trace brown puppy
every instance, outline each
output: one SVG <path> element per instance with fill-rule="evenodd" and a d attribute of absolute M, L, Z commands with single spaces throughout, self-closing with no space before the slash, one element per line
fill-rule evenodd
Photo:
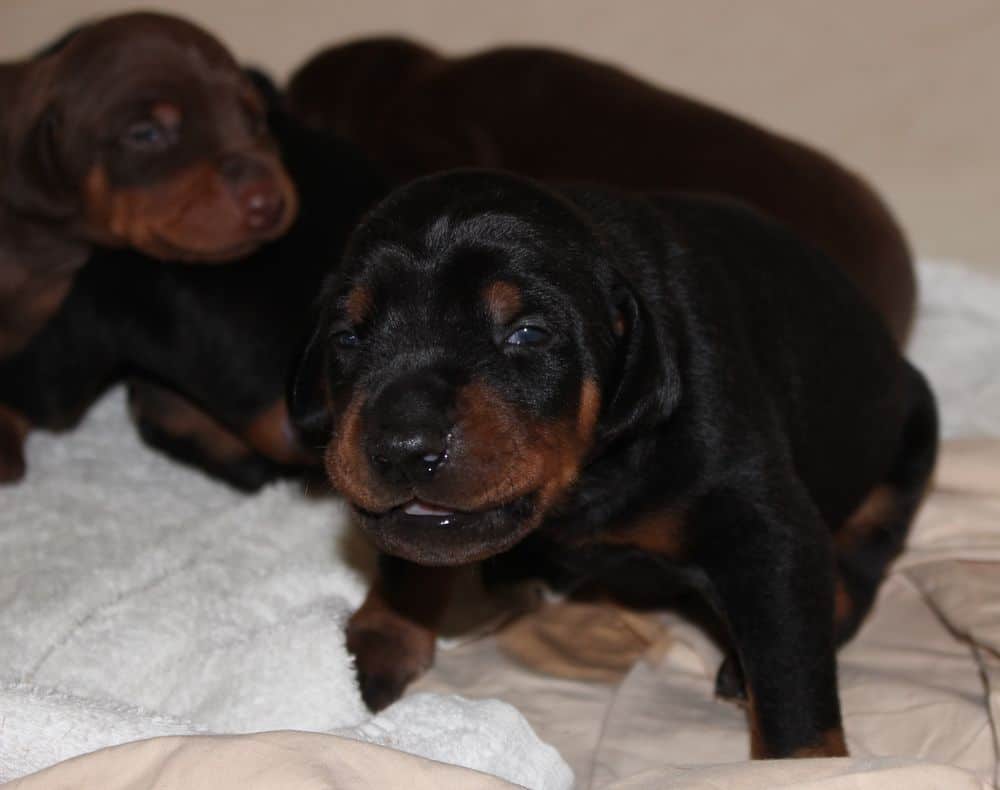
<path fill-rule="evenodd" d="M 913 315 L 916 289 L 911 257 L 904 237 L 884 204 L 862 180 L 820 153 L 720 111 L 642 81 L 612 66 L 551 50 L 506 47 L 465 58 L 445 58 L 423 46 L 401 39 L 372 39 L 324 50 L 301 67 L 289 83 L 290 108 L 308 124 L 332 130 L 362 146 L 401 180 L 449 168 L 479 166 L 509 170 L 545 180 L 593 182 L 640 190 L 676 190 L 735 197 L 787 224 L 801 236 L 819 246 L 844 268 L 886 321 L 897 341 L 905 341 Z"/>
<path fill-rule="evenodd" d="M 158 14 L 136 13 L 112 17 L 81 28 L 44 54 L 18 63 L 0 64 L 0 356 L 21 348 L 62 302 L 79 267 L 87 260 L 91 244 L 133 247 L 149 255 L 173 260 L 222 261 L 242 256 L 288 229 L 296 214 L 297 197 L 266 130 L 264 101 L 225 47 L 206 32 L 182 20 Z"/>

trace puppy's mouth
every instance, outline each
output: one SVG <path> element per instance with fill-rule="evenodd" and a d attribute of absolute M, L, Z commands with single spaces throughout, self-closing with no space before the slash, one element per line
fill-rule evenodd
<path fill-rule="evenodd" d="M 426 503 L 418 499 L 414 499 L 404 505 L 399 506 L 405 515 L 417 517 L 434 518 L 438 518 L 442 520 L 446 520 L 455 516 L 456 511 L 442 508 Z"/>
<path fill-rule="evenodd" d="M 454 509 L 415 498 L 383 512 L 367 511 L 356 507 L 362 528 L 380 551 L 425 565 L 456 565 L 474 562 L 507 550 L 517 543 L 535 527 L 535 495 L 531 493 L 492 508 L 472 511 Z"/>

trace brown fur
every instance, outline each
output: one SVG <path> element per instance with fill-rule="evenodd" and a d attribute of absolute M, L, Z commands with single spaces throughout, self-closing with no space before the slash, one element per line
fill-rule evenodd
<path fill-rule="evenodd" d="M 572 484 L 592 443 L 600 406 L 600 393 L 596 383 L 588 380 L 582 385 L 577 410 L 568 417 L 550 424 L 533 423 L 525 419 L 497 392 L 484 383 L 473 381 L 460 391 L 456 398 L 455 444 L 451 452 L 452 461 L 442 469 L 435 484 L 436 498 L 461 511 L 478 511 L 493 508 L 531 493 L 536 495 L 536 523 Z M 363 396 L 356 395 L 344 408 L 326 455 L 327 469 L 336 486 L 350 500 L 366 510 L 382 512 L 400 503 L 391 498 L 372 471 L 363 448 Z"/>
<path fill-rule="evenodd" d="M 18 413 L 0 404 L 0 483 L 7 483 L 17 481 L 25 475 L 25 461 L 23 453 L 23 444 L 30 427 L 28 420 Z"/>
<path fill-rule="evenodd" d="M 249 445 L 264 456 L 279 463 L 291 465 L 313 465 L 317 458 L 303 446 L 291 424 L 285 399 L 281 398 L 270 407 L 256 416 L 247 427 L 243 433 Z"/>
<path fill-rule="evenodd" d="M 154 257 L 194 261 L 233 260 L 288 230 L 297 210 L 296 192 L 268 137 L 249 125 L 247 112 L 264 110 L 262 100 L 223 45 L 204 31 L 178 18 L 148 12 L 114 16 L 83 27 L 57 49 L 19 63 L 0 65 L 0 227 L 0 355 L 18 351 L 62 303 L 75 273 L 89 256 L 91 243 L 132 246 Z M 183 137 L 182 155 L 159 168 L 155 177 L 132 173 L 115 187 L 105 165 L 123 130 L 109 125 L 119 106 L 155 99 L 162 90 L 172 94 L 151 105 L 148 117 Z M 198 114 L 199 124 L 183 125 L 179 106 L 183 96 Z M 265 218 L 261 204 L 275 209 Z M 236 171 L 232 162 L 251 162 Z"/>
<path fill-rule="evenodd" d="M 261 242 L 253 238 L 233 243 L 234 229 L 240 227 L 243 221 L 240 209 L 230 196 L 228 187 L 215 163 L 203 160 L 179 172 L 166 181 L 138 188 L 113 190 L 108 184 L 107 175 L 99 165 L 92 168 L 85 182 L 85 201 L 90 235 L 94 240 L 109 246 L 131 246 L 159 258 L 206 261 L 225 261 L 248 254 Z M 286 231 L 297 208 L 295 190 L 274 154 L 267 154 L 260 157 L 276 174 L 280 189 L 291 203 L 291 208 L 275 235 Z"/>
<path fill-rule="evenodd" d="M 248 456 L 250 448 L 229 430 L 181 396 L 149 382 L 136 380 L 130 384 L 130 410 L 134 419 L 156 425 L 158 429 L 174 438 L 191 442 L 207 457 L 218 463 L 230 463 Z"/>
<path fill-rule="evenodd" d="M 349 321 L 356 326 L 362 324 L 369 315 L 374 306 L 372 293 L 368 288 L 357 286 L 351 290 L 346 299 L 346 314 Z"/>
<path fill-rule="evenodd" d="M 835 579 L 834 602 L 834 616 L 835 626 L 837 631 L 850 621 L 854 615 L 854 603 L 842 579 L 838 577 Z"/>
<path fill-rule="evenodd" d="M 788 756 L 795 758 L 839 757 L 848 755 L 847 747 L 842 728 L 836 727 L 823 733 L 820 742 L 814 745 L 797 750 Z M 766 759 L 775 757 L 763 737 L 756 715 L 754 698 L 751 693 L 748 698 L 747 714 L 750 731 L 751 755 L 752 759 Z"/>
<path fill-rule="evenodd" d="M 274 462 L 291 466 L 313 466 L 318 458 L 302 445 L 290 422 L 285 399 L 280 399 L 252 419 L 244 426 L 231 427 L 224 425 L 183 396 L 149 381 L 135 379 L 130 382 L 130 411 L 137 422 L 153 426 L 161 434 L 194 446 L 206 459 L 215 464 L 231 464 L 252 459 L 259 453 Z"/>
<path fill-rule="evenodd" d="M 848 755 L 844 734 L 842 728 L 834 728 L 825 732 L 820 743 L 816 745 L 797 750 L 791 756 L 795 758 L 840 757 Z"/>
<path fill-rule="evenodd" d="M 911 256 L 905 239 L 888 208 L 864 181 L 818 151 L 729 114 L 640 79 L 612 65 L 553 50 L 523 47 L 502 48 L 460 57 L 448 57 L 418 43 L 398 38 L 372 38 L 331 47 L 313 56 L 293 74 L 288 87 L 289 107 L 309 125 L 333 131 L 361 146 L 401 182 L 430 173 L 460 167 L 484 167 L 507 170 L 547 181 L 587 181 L 638 190 L 686 191 L 736 198 L 783 222 L 836 259 L 885 319 L 898 341 L 907 336 L 915 306 L 916 283 Z"/>
<path fill-rule="evenodd" d="M 359 677 L 366 699 L 373 709 L 377 710 L 397 698 L 402 688 L 429 668 L 434 658 L 437 629 L 450 599 L 458 570 L 449 568 L 426 568 L 407 563 L 401 567 L 393 589 L 388 589 L 384 581 L 376 583 L 371 589 L 363 605 L 349 620 L 346 635 L 347 646 L 359 668 Z"/>
<path fill-rule="evenodd" d="M 488 285 L 483 291 L 482 297 L 488 312 L 495 324 L 501 325 L 507 323 L 521 311 L 522 302 L 520 288 L 513 283 L 502 281 L 497 281 Z"/>
<path fill-rule="evenodd" d="M 898 493 L 891 485 L 880 485 L 873 488 L 834 536 L 838 551 L 847 553 L 868 540 L 874 532 L 882 527 L 894 516 L 898 506 Z"/>
<path fill-rule="evenodd" d="M 619 528 L 613 528 L 601 533 L 596 542 L 612 545 L 633 547 L 644 551 L 678 560 L 683 559 L 685 551 L 685 542 L 686 513 L 674 511 L 661 511 L 640 515 L 629 524 Z"/>
<path fill-rule="evenodd" d="M 12 266 L 6 273 L 10 276 L 5 279 L 9 289 L 0 284 L 0 357 L 15 353 L 39 330 L 63 302 L 73 283 L 73 275 L 61 271 L 33 276 L 25 269 L 13 270 Z M 15 278 L 19 281 L 16 285 Z"/>

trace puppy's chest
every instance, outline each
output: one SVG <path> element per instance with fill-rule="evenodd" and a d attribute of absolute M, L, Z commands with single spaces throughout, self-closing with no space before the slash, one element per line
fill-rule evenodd
<path fill-rule="evenodd" d="M 18 277 L 10 273 L 9 277 L 0 277 L 0 356 L 16 352 L 34 335 L 55 312 L 64 300 L 72 284 L 72 277 L 44 279 L 28 277 Z"/>
<path fill-rule="evenodd" d="M 577 547 L 610 551 L 623 550 L 639 551 L 666 560 L 683 561 L 688 543 L 687 534 L 688 516 L 686 508 L 677 505 L 660 508 L 653 511 L 626 516 L 606 525 L 603 529 L 576 541 Z"/>

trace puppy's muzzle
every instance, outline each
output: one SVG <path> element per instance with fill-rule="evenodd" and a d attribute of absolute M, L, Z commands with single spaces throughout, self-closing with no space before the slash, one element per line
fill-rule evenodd
<path fill-rule="evenodd" d="M 220 170 L 227 186 L 237 203 L 243 216 L 243 220 L 247 228 L 252 231 L 265 232 L 277 227 L 284 219 L 288 208 L 287 202 L 273 166 L 252 155 L 244 153 L 234 153 L 226 156 L 220 164 Z"/>

